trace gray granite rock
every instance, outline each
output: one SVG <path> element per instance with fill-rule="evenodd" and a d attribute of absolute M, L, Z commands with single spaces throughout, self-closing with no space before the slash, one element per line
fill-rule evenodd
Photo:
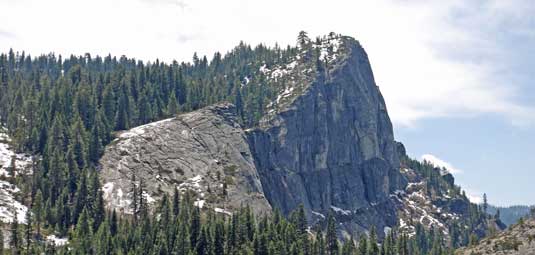
<path fill-rule="evenodd" d="M 289 83 L 280 88 L 282 94 L 268 107 L 269 111 L 257 127 L 243 131 L 237 123 L 231 104 L 220 104 L 170 119 L 138 127 L 119 135 L 118 139 L 108 146 L 100 162 L 102 167 L 101 174 L 108 206 L 128 210 L 133 175 L 145 182 L 148 196 L 158 198 L 165 192 L 170 193 L 176 187 L 183 188 L 190 187 L 196 191 L 198 201 L 205 201 L 207 206 L 230 210 L 242 204 L 250 204 L 258 214 L 277 208 L 287 215 L 301 204 L 305 206 L 309 224 L 322 223 L 330 212 L 334 213 L 341 226 L 340 235 L 356 237 L 374 226 L 378 228 L 379 235 L 383 235 L 383 229 L 397 225 L 396 209 L 389 194 L 406 186 L 406 181 L 399 171 L 399 157 L 384 99 L 376 85 L 366 53 L 357 41 L 349 37 L 329 38 L 327 43 L 336 44 L 337 51 L 329 60 L 326 71 L 312 76 L 306 76 L 314 73 L 305 65 L 301 66 L 297 60 L 285 66 L 292 66 L 291 71 L 278 72 L 297 76 L 288 78 Z M 221 197 L 221 184 L 225 178 L 231 182 L 228 198 Z M 207 194 L 208 185 L 213 193 Z"/>
<path fill-rule="evenodd" d="M 384 100 L 375 82 L 366 53 L 356 41 L 346 38 L 344 44 L 348 52 L 344 60 L 330 70 L 328 74 L 318 76 L 294 101 L 276 114 L 267 116 L 261 122 L 261 126 L 247 131 L 265 194 L 272 206 L 287 214 L 302 203 L 306 209 L 310 222 L 321 221 L 331 210 L 335 213 L 345 233 L 355 236 L 375 225 L 381 234 L 384 227 L 391 227 L 397 224 L 396 213 L 388 194 L 398 189 L 403 189 L 406 182 L 399 172 L 399 159 L 390 121 Z"/>
<path fill-rule="evenodd" d="M 119 134 L 117 139 L 109 145 L 100 161 L 101 168 L 100 175 L 103 186 L 105 199 L 109 207 L 119 209 L 131 214 L 131 204 L 134 175 L 136 185 L 141 179 L 144 184 L 148 202 L 162 197 L 165 192 L 171 196 L 175 188 L 193 191 L 198 206 L 210 206 L 220 212 L 231 211 L 242 205 L 251 205 L 256 213 L 269 213 L 271 208 L 265 197 L 244 132 L 236 120 L 234 105 L 223 103 L 172 118 L 137 127 Z M 224 197 L 223 186 L 224 181 L 228 184 L 227 190 L 228 196 Z"/>

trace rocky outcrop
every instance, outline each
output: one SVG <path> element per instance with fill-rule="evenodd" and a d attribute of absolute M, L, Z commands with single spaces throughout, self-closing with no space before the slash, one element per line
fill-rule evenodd
<path fill-rule="evenodd" d="M 104 197 L 109 207 L 118 209 L 131 214 L 132 193 L 134 185 L 144 184 L 146 201 L 151 202 L 162 197 L 165 192 L 171 196 L 175 188 L 183 192 L 192 191 L 197 207 L 209 206 L 221 213 L 227 213 L 243 205 L 250 205 L 257 214 L 268 213 L 272 210 L 264 195 L 263 189 L 244 132 L 236 120 L 234 105 L 223 103 L 172 118 L 138 127 L 119 134 L 117 139 L 109 145 L 100 161 L 101 169 L 100 175 L 104 191 Z"/>
<path fill-rule="evenodd" d="M 256 212 L 268 212 L 273 206 L 286 215 L 303 203 L 310 224 L 323 223 L 329 213 L 333 213 L 340 224 L 341 235 L 356 237 L 374 226 L 379 229 L 378 233 L 382 236 L 383 230 L 397 225 L 396 207 L 390 195 L 406 187 L 406 179 L 401 175 L 397 147 L 384 100 L 375 82 L 367 56 L 360 44 L 352 38 L 331 35 L 318 44 L 300 47 L 298 53 L 288 62 L 270 67 L 262 66 L 256 75 L 262 75 L 276 94 L 272 101 L 266 105 L 265 114 L 256 127 L 243 131 L 237 123 L 231 104 L 221 104 L 136 128 L 123 133 L 108 147 L 101 161 L 105 198 L 109 206 L 129 211 L 133 176 L 145 182 L 148 201 L 176 189 L 194 189 L 198 206 L 206 205 L 229 211 L 243 204 L 250 204 Z M 223 181 L 229 181 L 229 197 L 221 197 Z M 316 66 L 307 50 L 318 52 L 320 65 Z"/>
<path fill-rule="evenodd" d="M 397 222 L 396 213 L 389 195 L 396 190 L 405 188 L 405 181 L 399 172 L 399 160 L 391 124 L 384 100 L 375 82 L 367 56 L 361 46 L 354 39 L 343 37 L 340 46 L 344 49 L 345 55 L 324 73 L 320 73 L 299 95 L 274 114 L 267 115 L 261 122 L 260 127 L 247 131 L 265 194 L 272 206 L 287 214 L 300 204 L 304 205 L 310 222 L 322 221 L 330 211 L 334 212 L 345 233 L 354 236 L 376 225 L 382 232 L 383 228 L 395 226 Z"/>
<path fill-rule="evenodd" d="M 531 219 L 514 225 L 507 230 L 490 236 L 481 240 L 478 244 L 471 247 L 459 249 L 455 254 L 462 255 L 470 255 L 475 254 L 482 255 L 486 254 L 529 255 L 535 254 L 535 219 Z"/>

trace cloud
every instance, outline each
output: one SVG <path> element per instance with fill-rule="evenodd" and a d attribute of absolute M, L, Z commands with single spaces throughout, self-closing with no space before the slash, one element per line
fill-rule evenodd
<path fill-rule="evenodd" d="M 442 168 L 446 168 L 447 171 L 452 174 L 459 174 L 463 172 L 463 171 L 455 167 L 450 163 L 435 156 L 431 154 L 425 154 L 421 156 L 421 160 L 429 163 L 435 166 L 436 167 Z"/>
<path fill-rule="evenodd" d="M 479 204 L 483 203 L 483 198 L 481 196 L 477 195 L 471 194 L 467 192 L 467 197 L 470 201 L 471 202 L 475 204 Z"/>
<path fill-rule="evenodd" d="M 3 31 L 5 30 L 0 29 L 0 39 L 1 37 L 8 38 L 14 38 L 16 37 L 15 34 L 7 31 Z"/>
<path fill-rule="evenodd" d="M 528 125 L 535 122 L 533 106 L 520 101 L 526 89 L 518 85 L 524 78 L 520 77 L 517 66 L 533 66 L 518 62 L 535 44 L 532 15 L 535 11 L 534 2 L 529 0 L 495 1 L 395 1 L 391 0 L 361 1 L 332 0 L 329 4 L 318 0 L 285 1 L 281 0 L 263 1 L 231 0 L 225 1 L 203 0 L 107 0 L 82 1 L 58 0 L 45 1 L 30 0 L 0 1 L 0 9 L 7 10 L 0 17 L 0 22 L 7 31 L 17 31 L 17 38 L 0 39 L 0 49 L 15 48 L 35 55 L 52 51 L 66 55 L 82 53 L 124 55 L 146 60 L 189 61 L 194 53 L 210 56 L 216 51 L 227 52 L 242 40 L 252 44 L 283 45 L 294 44 L 297 31 L 306 30 L 311 35 L 321 35 L 333 31 L 353 36 L 361 42 L 367 51 L 374 70 L 376 81 L 385 97 L 390 115 L 396 126 L 416 126 L 421 119 L 451 117 L 471 117 L 481 114 L 498 114 L 514 125 Z M 24 13 L 33 19 L 19 19 L 18 13 Z M 522 47 L 511 47 L 509 38 Z M 526 68 L 525 73 L 532 73 Z"/>

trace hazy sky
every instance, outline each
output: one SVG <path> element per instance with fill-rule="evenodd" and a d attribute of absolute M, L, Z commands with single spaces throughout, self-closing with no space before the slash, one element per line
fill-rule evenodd
<path fill-rule="evenodd" d="M 189 61 L 194 52 L 211 57 L 215 51 L 227 52 L 242 40 L 252 44 L 294 44 L 299 30 L 308 31 L 311 36 L 322 35 L 332 31 L 352 36 L 359 40 L 367 51 L 371 61 L 377 83 L 385 97 L 395 128 L 396 138 L 405 144 L 410 155 L 417 158 L 427 155 L 451 166 L 456 170 L 455 177 L 475 200 L 485 191 L 491 202 L 497 204 L 535 204 L 535 191 L 532 187 L 535 179 L 535 89 L 532 85 L 535 78 L 535 1 L 528 0 L 488 1 L 391 1 L 387 0 L 351 1 L 332 0 L 326 1 L 301 0 L 297 1 L 195 0 L 0 0 L 0 51 L 6 52 L 10 48 L 36 55 L 53 51 L 64 55 L 90 53 L 94 55 L 125 55 L 144 60 Z"/>

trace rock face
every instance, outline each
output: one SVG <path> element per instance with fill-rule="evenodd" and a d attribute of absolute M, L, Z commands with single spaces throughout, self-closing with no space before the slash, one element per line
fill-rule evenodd
<path fill-rule="evenodd" d="M 289 104 L 275 114 L 268 115 L 261 122 L 261 126 L 247 132 L 265 194 L 272 206 L 287 214 L 301 204 L 305 207 L 309 220 L 315 221 L 324 219 L 330 211 L 334 211 L 338 220 L 347 234 L 355 236 L 373 226 L 377 226 L 381 235 L 384 227 L 391 227 L 397 224 L 396 212 L 388 195 L 396 190 L 405 188 L 406 182 L 399 172 L 399 160 L 391 124 L 382 95 L 375 83 L 371 68 L 366 54 L 360 45 L 352 39 L 344 38 L 342 44 L 346 52 L 345 57 L 326 73 L 320 75 L 299 95 Z"/>
<path fill-rule="evenodd" d="M 104 197 L 110 207 L 119 209 L 127 213 L 132 213 L 132 189 L 141 180 L 144 186 L 146 200 L 150 203 L 165 193 L 172 195 L 175 189 L 192 191 L 197 207 L 210 206 L 218 212 L 227 213 L 242 205 L 250 204 L 257 214 L 270 212 L 271 208 L 265 197 L 244 131 L 236 121 L 233 105 L 223 103 L 172 118 L 137 127 L 122 133 L 107 147 L 104 156 L 100 159 Z"/>
<path fill-rule="evenodd" d="M 367 55 L 357 41 L 348 37 L 330 36 L 321 43 L 310 48 L 319 52 L 325 67 L 316 71 L 308 65 L 306 48 L 299 48 L 299 53 L 287 64 L 282 63 L 269 69 L 261 67 L 257 75 L 263 75 L 278 94 L 266 107 L 266 113 L 257 127 L 243 131 L 236 121 L 231 104 L 221 104 L 166 120 L 135 128 L 122 134 L 108 147 L 101 161 L 105 198 L 109 205 L 130 212 L 132 176 L 143 180 L 148 201 L 174 189 L 194 189 L 198 206 L 207 205 L 230 210 L 242 204 L 250 204 L 256 212 L 268 212 L 273 206 L 287 215 L 303 203 L 310 224 L 322 223 L 329 213 L 333 212 L 341 226 L 341 235 L 355 237 L 376 225 L 380 237 L 384 234 L 383 229 L 397 225 L 396 207 L 389 195 L 406 187 L 406 181 L 400 172 L 399 156 L 385 102 L 375 82 Z M 228 198 L 221 197 L 221 185 L 226 180 L 230 185 Z"/>

